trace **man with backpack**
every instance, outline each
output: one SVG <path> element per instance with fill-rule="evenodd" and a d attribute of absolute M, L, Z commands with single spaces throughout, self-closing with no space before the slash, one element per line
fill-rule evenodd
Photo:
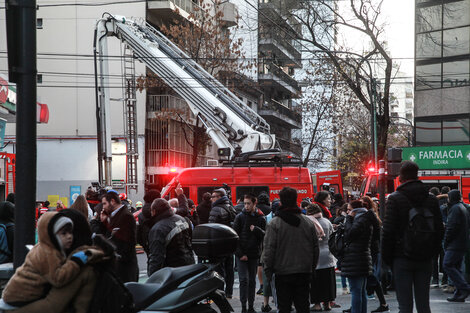
<path fill-rule="evenodd" d="M 460 269 L 469 243 L 469 237 L 470 217 L 467 209 L 462 202 L 461 195 L 458 190 L 451 190 L 448 194 L 449 209 L 444 239 L 444 247 L 445 251 L 444 262 L 444 269 L 454 284 L 456 289 L 452 297 L 446 299 L 451 302 L 464 302 L 466 297 L 470 294 L 470 286 L 466 281 Z"/>
<path fill-rule="evenodd" d="M 214 189 L 211 196 L 212 206 L 209 217 L 209 223 L 218 223 L 226 225 L 232 227 L 236 214 L 236 212 L 231 202 L 227 196 L 227 192 L 224 188 Z M 225 291 L 227 298 L 231 298 L 233 293 L 234 273 L 234 264 L 233 255 L 225 258 L 225 259 L 222 263 L 222 267 L 219 272 L 224 278 L 226 284 Z"/>
<path fill-rule="evenodd" d="M 400 313 L 413 313 L 413 294 L 418 313 L 430 313 L 429 292 L 432 269 L 432 259 L 439 253 L 444 231 L 441 215 L 437 199 L 429 194 L 423 183 L 418 180 L 418 165 L 410 161 L 404 161 L 400 169 L 400 185 L 395 192 L 390 195 L 386 203 L 385 218 L 383 222 L 382 251 L 382 257 L 385 263 L 393 268 L 393 273 Z"/>

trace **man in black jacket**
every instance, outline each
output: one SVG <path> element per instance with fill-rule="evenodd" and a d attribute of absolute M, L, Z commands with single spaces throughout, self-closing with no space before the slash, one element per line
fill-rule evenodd
<path fill-rule="evenodd" d="M 111 238 L 112 243 L 116 246 L 116 253 L 121 256 L 116 263 L 116 273 L 122 282 L 137 282 L 139 273 L 135 248 L 136 240 L 136 223 L 134 217 L 121 202 L 118 194 L 114 191 L 108 191 L 102 198 L 102 208 L 100 215 L 96 217 L 92 224 L 92 232 L 99 233 Z"/>
<path fill-rule="evenodd" d="M 137 233 L 137 243 L 141 244 L 148 257 L 149 254 L 149 250 L 148 237 L 150 230 L 153 226 L 154 222 L 151 216 L 150 208 L 153 201 L 161 196 L 160 191 L 152 189 L 147 191 L 144 197 L 145 204 L 144 204 L 141 212 L 138 216 Z"/>
<path fill-rule="evenodd" d="M 417 179 L 418 168 L 417 163 L 406 161 L 401 166 L 399 179 L 401 183 L 396 192 L 392 193 L 387 199 L 385 217 L 383 222 L 382 251 L 382 257 L 385 263 L 393 268 L 394 278 L 400 313 L 413 313 L 413 293 L 418 313 L 430 313 L 429 298 L 429 291 L 432 268 L 432 258 L 439 253 L 444 231 L 441 215 L 437 199 L 429 194 L 423 183 Z M 405 231 L 409 222 L 411 208 L 418 208 L 432 213 L 435 238 L 432 242 L 432 249 L 426 252 L 426 257 L 419 255 L 417 250 L 413 256 L 405 252 Z"/>
<path fill-rule="evenodd" d="M 444 262 L 444 269 L 453 282 L 456 289 L 453 296 L 446 299 L 450 302 L 464 302 L 470 291 L 470 286 L 466 281 L 460 270 L 461 265 L 467 249 L 469 241 L 470 216 L 465 206 L 461 201 L 461 193 L 457 190 L 452 190 L 448 193 L 449 209 L 449 214 L 447 220 L 446 229 L 444 239 L 444 247 L 445 251 Z"/>
<path fill-rule="evenodd" d="M 211 196 L 212 206 L 209 217 L 209 223 L 218 223 L 223 224 L 228 226 L 232 226 L 236 214 L 235 210 L 228 197 L 226 192 L 224 188 L 214 189 Z M 234 271 L 233 256 L 228 256 L 222 263 L 222 268 L 218 270 L 225 280 L 225 291 L 227 298 L 231 298 L 233 293 L 234 275 Z"/>
<path fill-rule="evenodd" d="M 257 201 L 257 197 L 251 194 L 244 195 L 244 209 L 235 219 L 233 228 L 237 233 L 239 237 L 238 246 L 235 255 L 239 275 L 240 287 L 240 299 L 242 306 L 242 313 L 254 313 L 254 303 L 256 287 L 256 276 L 258 263 L 261 252 L 261 244 L 263 240 L 266 223 L 264 216 L 261 210 L 256 207 Z M 248 302 L 248 312 L 247 309 L 247 300 Z"/>
<path fill-rule="evenodd" d="M 184 218 L 176 214 L 165 199 L 159 199 L 155 200 L 152 204 L 151 209 L 151 214 L 155 223 L 149 234 L 149 249 L 148 272 L 148 277 L 160 269 L 167 266 L 176 267 L 187 265 L 194 264 L 194 260 L 191 243 L 190 226 Z"/>

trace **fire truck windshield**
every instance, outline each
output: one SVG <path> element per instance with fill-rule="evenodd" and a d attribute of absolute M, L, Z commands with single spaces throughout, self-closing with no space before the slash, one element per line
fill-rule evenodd
<path fill-rule="evenodd" d="M 176 177 L 174 177 L 166 186 L 162 188 L 161 193 L 161 197 L 163 198 L 168 194 L 169 194 L 171 187 L 172 186 L 176 183 Z"/>

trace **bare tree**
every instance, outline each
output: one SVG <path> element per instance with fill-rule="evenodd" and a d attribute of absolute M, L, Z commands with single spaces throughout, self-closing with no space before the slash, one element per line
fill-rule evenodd
<path fill-rule="evenodd" d="M 228 28 L 223 18 L 223 2 L 219 0 L 214 0 L 210 3 L 200 0 L 185 21 L 175 20 L 168 26 L 164 25 L 160 27 L 161 32 L 170 39 L 191 58 L 202 66 L 208 73 L 217 78 L 223 78 L 224 83 L 255 66 L 255 61 L 247 60 L 242 49 L 243 38 L 234 39 L 234 33 L 238 30 L 238 25 Z M 184 120 L 181 126 L 186 142 L 192 149 L 192 166 L 196 166 L 198 157 L 204 154 L 211 139 L 196 120 L 196 125 L 190 126 Z M 145 77 L 141 76 L 137 80 L 139 89 L 149 88 L 168 91 L 169 88 L 160 77 L 149 71 Z M 174 118 L 174 115 L 165 114 L 164 118 Z M 188 135 L 192 132 L 192 136 Z"/>
<path fill-rule="evenodd" d="M 298 3 L 297 9 L 291 13 L 301 24 L 304 30 L 303 37 L 298 37 L 305 47 L 319 55 L 325 55 L 335 68 L 337 72 L 363 106 L 371 113 L 373 112 L 374 94 L 378 95 L 376 103 L 377 123 L 378 158 L 383 158 L 387 144 L 387 139 L 389 124 L 389 102 L 390 86 L 392 78 L 392 60 L 386 48 L 386 44 L 383 38 L 383 26 L 380 22 L 382 0 L 356 0 L 342 1 L 341 11 L 338 7 L 337 1 L 327 0 L 318 0 L 314 1 L 302 1 Z M 338 31 L 354 32 L 361 35 L 365 46 L 362 53 L 354 53 L 354 48 L 346 43 L 342 45 L 338 39 Z M 377 64 L 378 59 L 382 67 L 381 71 L 380 86 L 374 85 L 374 74 L 369 66 L 373 63 Z M 380 87 L 382 90 L 373 90 Z"/>

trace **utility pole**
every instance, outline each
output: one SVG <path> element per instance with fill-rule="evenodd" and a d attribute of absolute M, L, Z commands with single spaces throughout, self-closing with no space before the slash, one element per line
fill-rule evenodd
<path fill-rule="evenodd" d="M 16 145 L 16 173 L 15 188 L 16 192 L 15 215 L 15 232 L 13 264 L 15 268 L 19 267 L 23 262 L 28 251 L 26 247 L 27 244 L 34 244 L 35 234 L 36 173 L 37 152 L 36 143 L 36 127 L 37 111 L 36 104 L 37 100 L 36 81 L 37 70 L 36 57 L 36 0 L 6 0 L 7 31 L 7 43 L 9 63 L 9 81 L 17 83 Z"/>

